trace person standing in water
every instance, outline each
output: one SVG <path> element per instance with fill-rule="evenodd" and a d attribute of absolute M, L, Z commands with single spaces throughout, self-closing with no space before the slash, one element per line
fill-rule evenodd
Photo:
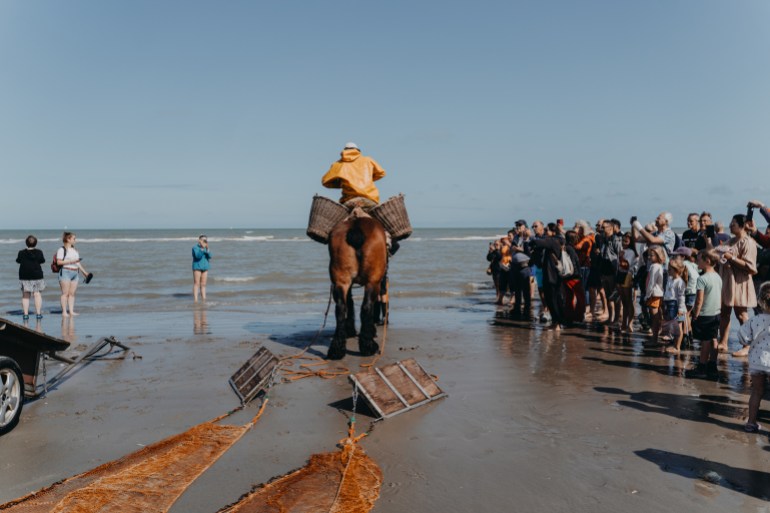
<path fill-rule="evenodd" d="M 200 296 L 204 302 L 206 299 L 206 288 L 208 271 L 210 267 L 210 260 L 212 256 L 209 250 L 208 240 L 206 235 L 200 235 L 197 243 L 192 249 L 192 257 L 193 259 L 192 266 L 194 282 L 193 287 L 193 292 L 194 302 L 198 302 Z"/>
<path fill-rule="evenodd" d="M 71 232 L 64 232 L 62 238 L 63 246 L 56 252 L 56 259 L 57 263 L 60 267 L 59 274 L 59 282 L 61 290 L 61 294 L 60 301 L 62 309 L 62 317 L 69 317 L 79 315 L 74 311 L 75 299 L 75 295 L 78 285 L 79 274 L 82 273 L 86 278 L 86 283 L 90 282 L 92 276 L 86 271 L 82 265 L 79 253 L 75 247 L 76 235 Z"/>
<path fill-rule="evenodd" d="M 23 320 L 27 321 L 29 318 L 30 297 L 34 297 L 34 304 L 37 320 L 42 319 L 42 302 L 41 291 L 45 289 L 45 285 L 43 271 L 40 264 L 45 263 L 45 258 L 42 252 L 36 248 L 37 242 L 37 238 L 30 234 L 26 239 L 26 249 L 19 251 L 16 262 L 20 264 L 19 269 L 19 277 L 22 293 L 22 298 Z"/>

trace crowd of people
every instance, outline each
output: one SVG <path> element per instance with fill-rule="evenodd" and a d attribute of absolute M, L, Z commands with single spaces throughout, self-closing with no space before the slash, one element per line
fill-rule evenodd
<path fill-rule="evenodd" d="M 770 279 L 770 225 L 762 232 L 752 217 L 756 210 L 770 224 L 770 209 L 760 201 L 748 202 L 746 214 L 734 214 L 729 224 L 729 233 L 707 212 L 688 214 L 687 229 L 679 235 L 673 231 L 671 213 L 663 212 L 652 223 L 643 226 L 634 216 L 630 220 L 630 229 L 624 232 L 618 219 L 599 219 L 594 228 L 587 222 L 579 219 L 570 230 L 561 219 L 552 223 L 517 221 L 506 237 L 490 242 L 487 257 L 489 264 L 487 271 L 494 281 L 497 305 L 508 305 L 507 315 L 516 320 L 546 323 L 548 329 L 558 330 L 585 322 L 599 322 L 626 334 L 640 332 L 649 335 L 644 346 L 658 347 L 671 354 L 678 354 L 685 338 L 700 341 L 700 353 L 697 365 L 685 373 L 688 377 L 716 378 L 718 353 L 727 351 L 731 319 L 733 313 L 741 326 L 738 338 L 744 347 L 732 354 L 737 357 L 748 356 L 752 385 L 748 431 L 757 430 L 756 414 L 770 370 Z M 540 308 L 536 316 L 531 298 L 540 296 Z"/>

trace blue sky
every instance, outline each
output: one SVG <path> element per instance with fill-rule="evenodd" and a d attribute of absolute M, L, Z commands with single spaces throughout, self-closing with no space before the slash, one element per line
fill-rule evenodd
<path fill-rule="evenodd" d="M 638 216 L 650 220 L 661 210 L 673 211 L 677 226 L 688 211 L 708 209 L 724 220 L 754 198 L 770 203 L 770 4 L 764 0 L 377 2 L 328 0 L 323 2 L 69 1 L 0 1 L 0 168 L 3 195 L 0 229 L 125 228 L 305 227 L 312 194 L 339 195 L 320 186 L 320 178 L 348 139 L 356 142 L 389 172 L 378 184 L 383 198 L 404 192 L 413 225 L 420 227 L 507 227 L 517 218 L 565 219 Z"/>

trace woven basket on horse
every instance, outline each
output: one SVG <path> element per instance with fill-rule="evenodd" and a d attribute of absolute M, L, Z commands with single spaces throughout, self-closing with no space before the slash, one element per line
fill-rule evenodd
<path fill-rule="evenodd" d="M 397 241 L 409 237 L 412 233 L 412 229 L 404 201 L 404 195 L 400 194 L 391 198 L 369 211 L 370 215 L 382 223 L 383 227 L 388 231 L 393 239 Z"/>
<path fill-rule="evenodd" d="M 329 234 L 334 226 L 347 217 L 349 213 L 346 207 L 328 198 L 319 195 L 315 195 L 312 202 L 308 224 L 306 233 L 311 239 L 324 244 L 328 243 Z"/>

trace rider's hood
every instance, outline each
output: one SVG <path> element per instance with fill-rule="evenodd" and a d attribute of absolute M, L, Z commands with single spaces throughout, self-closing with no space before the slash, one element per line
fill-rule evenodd
<path fill-rule="evenodd" d="M 353 162 L 362 155 L 359 149 L 344 149 L 341 153 L 341 161 L 346 162 Z"/>

